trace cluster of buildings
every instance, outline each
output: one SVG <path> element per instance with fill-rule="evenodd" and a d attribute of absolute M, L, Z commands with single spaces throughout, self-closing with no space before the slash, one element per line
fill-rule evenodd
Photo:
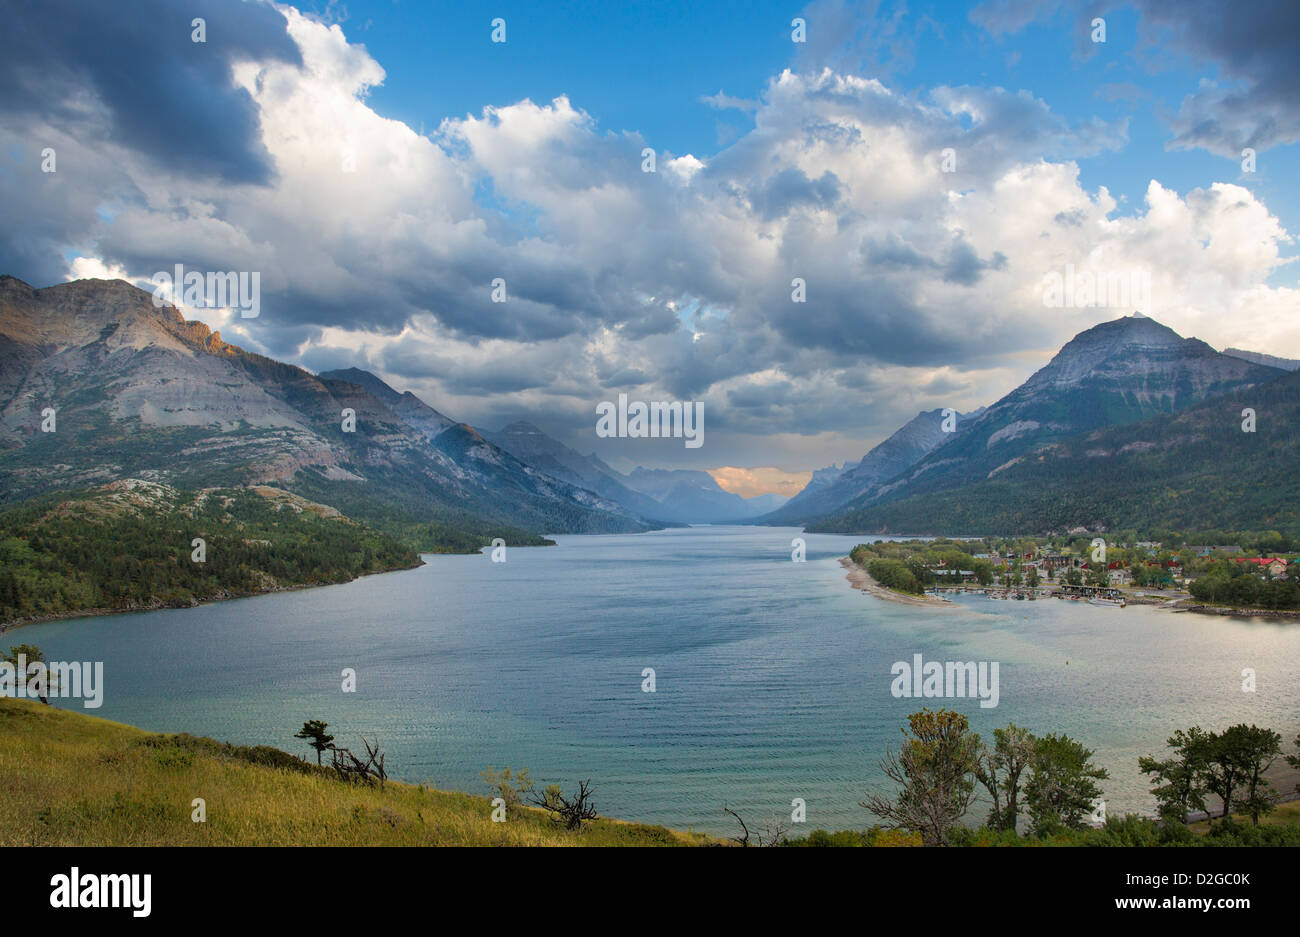
<path fill-rule="evenodd" d="M 1047 547 L 1040 547 L 1024 554 L 991 552 L 972 554 L 974 559 L 987 561 L 998 571 L 1018 566 L 1022 575 L 1035 568 L 1042 580 L 1059 580 L 1072 569 L 1086 572 L 1094 567 L 1090 555 L 1063 552 Z M 1130 555 L 1134 552 L 1144 553 L 1149 559 L 1126 563 L 1111 561 L 1106 563 L 1107 575 L 1111 586 L 1125 586 L 1134 583 L 1134 567 L 1145 567 L 1147 573 L 1142 579 L 1149 583 L 1154 579 L 1167 585 L 1173 585 L 1183 580 L 1183 565 L 1177 557 L 1169 556 L 1162 560 L 1157 559 L 1162 549 L 1162 543 L 1153 541 L 1140 541 L 1123 547 Z M 1287 576 L 1290 562 L 1282 557 L 1242 557 L 1243 549 L 1237 545 L 1193 545 L 1170 551 L 1178 553 L 1190 552 L 1197 558 L 1224 558 L 1251 565 L 1258 575 L 1279 578 Z M 973 570 L 947 568 L 941 563 L 930 569 L 937 577 L 955 584 L 974 580 L 977 576 Z M 1107 544 L 1110 550 L 1121 549 L 1119 544 Z"/>
<path fill-rule="evenodd" d="M 1288 560 L 1281 558 L 1237 558 L 1234 562 L 1253 564 L 1258 572 L 1262 575 L 1265 571 L 1274 578 L 1280 578 L 1287 574 L 1289 564 Z"/>

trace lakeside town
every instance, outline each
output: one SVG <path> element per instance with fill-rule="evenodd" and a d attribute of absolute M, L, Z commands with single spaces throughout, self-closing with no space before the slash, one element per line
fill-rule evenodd
<path fill-rule="evenodd" d="M 882 541 L 856 546 L 848 559 L 881 588 L 870 591 L 935 600 L 956 593 L 981 593 L 995 600 L 1031 601 L 1048 598 L 1121 608 L 1129 604 L 1159 605 L 1175 610 L 1271 617 L 1300 617 L 1300 566 L 1287 538 L 1270 531 L 1262 535 L 1236 536 L 1240 542 L 1192 542 L 1172 536 L 1163 540 L 1075 535 L 1042 538 Z"/>

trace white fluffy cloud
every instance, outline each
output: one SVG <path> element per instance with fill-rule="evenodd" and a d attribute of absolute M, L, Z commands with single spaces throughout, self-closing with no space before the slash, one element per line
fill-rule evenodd
<path fill-rule="evenodd" d="M 44 225 L 51 249 L 83 254 L 67 275 L 123 270 L 140 279 L 172 266 L 262 271 L 263 316 L 233 324 L 239 340 L 313 367 L 367 365 L 454 416 L 492 426 L 521 415 L 572 433 L 568 440 L 586 451 L 599 445 L 590 430 L 594 404 L 619 392 L 707 402 L 711 451 L 698 454 L 702 464 L 762 464 L 798 470 L 853 457 L 922 408 L 987 404 L 1022 379 L 1076 331 L 1133 309 L 1047 309 L 1042 278 L 1063 268 L 1150 271 L 1154 317 L 1209 342 L 1300 356 L 1294 327 L 1300 294 L 1267 285 L 1288 235 L 1252 192 L 1227 183 L 1179 194 L 1152 179 L 1143 205 L 1124 209 L 1105 191 L 1083 189 L 1073 158 L 1124 145 L 1123 124 L 1067 125 L 1032 95 L 995 88 L 939 88 L 922 97 L 901 94 L 878 80 L 826 70 L 774 76 L 755 108 L 753 130 L 712 158 L 660 152 L 655 173 L 642 172 L 642 138 L 608 131 L 572 100 L 524 101 L 445 121 L 427 138 L 371 109 L 365 94 L 385 78 L 381 65 L 334 27 L 282 8 L 301 61 L 251 59 L 234 66 L 233 81 L 251 97 L 272 178 L 266 185 L 189 177 L 181 164 L 164 170 L 122 146 L 76 149 L 84 167 L 59 179 L 69 190 L 41 205 L 60 221 Z M 0 117 L 0 153 L 31 140 L 31 121 Z M 0 173 L 0 196 L 33 201 L 26 178 Z M 509 302 L 491 302 L 492 280 L 505 279 Z M 807 303 L 790 301 L 795 277 L 806 283 Z M 956 172 L 943 172 L 944 149 L 952 148 Z"/>

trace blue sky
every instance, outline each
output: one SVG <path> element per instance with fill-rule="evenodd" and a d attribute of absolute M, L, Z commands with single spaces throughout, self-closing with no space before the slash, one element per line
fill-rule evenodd
<path fill-rule="evenodd" d="M 767 469 L 771 478 L 857 458 L 921 410 L 986 406 L 1014 388 L 1080 330 L 1137 310 L 1137 302 L 1049 309 L 1042 283 L 1068 269 L 1150 276 L 1143 312 L 1206 342 L 1300 358 L 1300 276 L 1294 263 L 1300 204 L 1295 171 L 1300 125 L 1300 3 L 1263 0 L 1241 15 L 1217 0 L 873 2 L 639 4 L 216 0 L 141 0 L 125 5 L 69 0 L 13 7 L 0 45 L 0 270 L 39 286 L 80 277 L 119 277 L 146 286 L 156 270 L 259 271 L 262 315 L 248 320 L 223 309 L 184 309 L 237 344 L 314 370 L 363 366 L 459 420 L 492 429 L 521 418 L 618 466 Z M 705 403 L 707 444 L 700 448 L 595 437 L 594 407 L 618 398 Z M 1240 149 L 1255 148 L 1257 172 L 1242 172 Z M 1094 17 L 1105 18 L 1106 43 L 1090 41 Z M 509 283 L 507 304 L 490 299 L 494 281 Z M 490 42 L 496 17 L 506 20 L 506 43 Z M 806 43 L 791 41 L 794 18 L 806 20 Z M 44 151 L 58 151 L 57 173 L 41 170 Z M 643 172 L 642 148 L 656 151 L 656 172 Z M 206 20 L 206 41 L 192 41 L 194 16 Z M 940 161 L 946 147 L 957 154 L 953 174 Z"/>
<path fill-rule="evenodd" d="M 639 131 L 657 150 L 713 156 L 753 126 L 752 112 L 712 107 L 701 99 L 720 93 L 742 100 L 757 100 L 772 75 L 803 64 L 789 24 L 799 15 L 815 38 L 836 7 L 766 2 L 616 4 L 602 3 L 420 3 L 389 0 L 351 0 L 343 5 L 312 7 L 343 26 L 382 63 L 389 77 L 369 97 L 377 111 L 430 131 L 441 121 L 527 98 L 543 103 L 565 93 L 607 132 Z M 1152 177 L 1180 191 L 1230 178 L 1260 194 L 1289 230 L 1300 228 L 1300 198 L 1292 170 L 1300 161 L 1300 144 L 1278 146 L 1258 161 L 1254 175 L 1240 172 L 1240 162 L 1197 149 L 1171 149 L 1168 118 L 1202 78 L 1223 79 L 1219 69 L 1171 47 L 1146 48 L 1140 41 L 1138 10 L 1121 4 L 1105 12 L 1106 44 L 1087 43 L 1082 55 L 1079 35 L 1090 27 L 1067 10 L 1012 34 L 994 36 L 971 20 L 972 3 L 857 4 L 859 36 L 850 53 L 828 61 L 851 62 L 903 92 L 923 97 L 936 85 L 992 85 L 1030 92 L 1069 122 L 1128 119 L 1126 147 L 1077 158 L 1085 187 L 1105 186 L 1130 206 L 1139 205 Z M 483 41 L 497 16 L 507 21 L 505 45 Z M 1294 282 L 1293 274 L 1279 271 L 1275 282 Z"/>

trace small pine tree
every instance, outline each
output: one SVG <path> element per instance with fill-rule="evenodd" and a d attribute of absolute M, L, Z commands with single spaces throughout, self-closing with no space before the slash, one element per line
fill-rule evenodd
<path fill-rule="evenodd" d="M 311 747 L 316 750 L 318 758 L 318 765 L 322 764 L 322 755 L 324 751 L 329 749 L 334 740 L 335 736 L 327 733 L 328 723 L 318 720 L 311 720 L 304 723 L 302 729 L 295 734 L 295 738 L 307 740 Z"/>

